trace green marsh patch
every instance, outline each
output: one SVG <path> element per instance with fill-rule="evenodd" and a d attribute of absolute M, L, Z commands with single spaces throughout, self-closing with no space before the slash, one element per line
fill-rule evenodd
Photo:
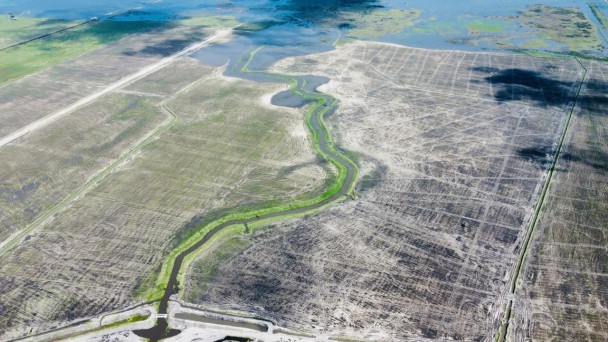
<path fill-rule="evenodd" d="M 595 50 L 601 48 L 602 44 L 597 32 L 591 21 L 585 15 L 579 7 L 557 7 L 542 5 L 534 5 L 528 7 L 522 11 L 516 16 L 509 19 L 518 23 L 522 27 L 530 30 L 540 37 L 546 40 L 551 40 L 566 45 L 569 50 L 576 51 Z"/>
<path fill-rule="evenodd" d="M 168 23 L 139 21 L 112 21 L 108 20 L 85 25 L 5 50 L 0 52 L 0 85 L 18 78 L 47 68 L 60 63 L 66 60 L 101 47 L 109 43 L 134 33 L 143 32 L 168 25 Z"/>
<path fill-rule="evenodd" d="M 504 22 L 498 21 L 482 20 L 478 20 L 468 24 L 468 33 L 471 35 L 476 35 L 488 33 L 496 33 L 503 32 L 508 25 Z"/>
<path fill-rule="evenodd" d="M 239 25 L 239 21 L 235 18 L 230 16 L 224 16 L 202 15 L 195 16 L 189 17 L 180 21 L 181 24 L 187 26 L 191 27 L 204 28 L 227 28 L 234 27 Z"/>
<path fill-rule="evenodd" d="M 357 12 L 345 12 L 340 17 L 341 22 L 339 25 L 344 28 L 352 28 L 348 35 L 360 38 L 375 38 L 390 34 L 395 34 L 401 32 L 405 27 L 413 26 L 416 20 L 420 17 L 421 10 L 407 10 L 393 9 L 389 10 L 379 9 L 373 9 L 373 10 Z"/>
<path fill-rule="evenodd" d="M 18 17 L 17 20 L 12 20 L 7 16 L 2 16 L 0 19 L 0 48 L 2 48 L 30 39 L 78 24 L 76 21 L 60 20 L 38 18 L 22 17 Z"/>

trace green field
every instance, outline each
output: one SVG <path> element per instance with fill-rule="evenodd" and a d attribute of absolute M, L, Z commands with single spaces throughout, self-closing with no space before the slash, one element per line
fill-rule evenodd
<path fill-rule="evenodd" d="M 0 85 L 23 76 L 42 70 L 66 60 L 88 52 L 133 33 L 143 32 L 153 29 L 161 29 L 168 24 L 154 22 L 112 21 L 108 20 L 89 24 L 70 30 L 6 50 L 0 52 Z"/>
<path fill-rule="evenodd" d="M 212 28 L 224 28 L 237 26 L 239 22 L 231 16 L 210 16 L 198 15 L 174 22 L 146 21 L 124 21 L 104 20 L 97 22 L 91 22 L 21 45 L 10 48 L 0 52 L 0 85 L 60 63 L 66 60 L 94 50 L 115 41 L 132 34 L 154 31 L 161 31 L 179 27 L 196 31 Z M 0 19 L 0 48 L 6 46 L 79 24 L 82 22 L 23 17 L 15 21 L 4 18 Z"/>
<path fill-rule="evenodd" d="M 65 20 L 55 20 L 40 18 L 20 17 L 16 20 L 10 20 L 8 16 L 0 16 L 0 49 L 20 42 L 26 40 L 79 24 L 81 22 Z"/>

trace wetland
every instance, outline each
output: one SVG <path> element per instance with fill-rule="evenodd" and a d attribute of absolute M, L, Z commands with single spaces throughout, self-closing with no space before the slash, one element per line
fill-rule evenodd
<path fill-rule="evenodd" d="M 404 1 L 278 0 L 190 1 L 0 1 L 0 10 L 17 16 L 0 20 L 1 46 L 36 40 L 0 52 L 0 99 L 4 99 L 1 132 L 7 134 L 152 63 L 168 57 L 224 28 L 233 30 L 227 38 L 175 60 L 166 67 L 75 111 L 59 122 L 0 149 L 0 236 L 7 237 L 25 226 L 39 227 L 12 249 L 1 247 L 6 256 L 0 263 L 0 330 L 0 339 L 38 333 L 77 318 L 91 317 L 146 301 L 158 301 L 159 314 L 166 314 L 169 299 L 187 300 L 214 309 L 257 315 L 313 335 L 393 340 L 412 338 L 495 339 L 512 274 L 533 209 L 544 205 L 539 193 L 549 166 L 557 164 L 555 144 L 566 136 L 570 145 L 562 157 L 569 163 L 556 165 L 573 174 L 579 169 L 601 184 L 605 166 L 604 121 L 607 5 L 604 1 L 557 0 L 543 6 L 534 1 Z M 513 337 L 568 340 L 568 333 L 547 320 L 567 320 L 570 332 L 585 325 L 587 338 L 601 340 L 602 275 L 587 275 L 585 285 L 576 285 L 566 255 L 573 255 L 588 273 L 598 269 L 593 263 L 606 259 L 597 232 L 605 203 L 603 190 L 585 191 L 585 179 L 558 177 L 558 184 L 577 189 L 552 190 L 548 204 L 563 211 L 551 217 L 541 216 L 539 244 L 530 243 L 534 255 L 522 266 L 524 277 L 514 294 Z M 591 241 L 560 226 L 572 208 L 582 208 L 592 216 L 573 223 L 597 239 Z M 601 304 L 582 302 L 578 317 L 547 302 L 577 303 L 565 292 L 589 293 Z M 154 328 L 136 334 L 156 339 L 180 333 L 163 317 Z M 593 248 L 593 253 L 572 252 L 566 244 L 582 241 Z M 586 141 L 567 131 L 572 112 L 576 113 L 574 128 Z M 550 269 L 538 261 L 546 254 L 555 259 Z M 558 197 L 593 198 L 588 204 Z M 557 285 L 544 288 L 539 279 L 548 279 Z"/>

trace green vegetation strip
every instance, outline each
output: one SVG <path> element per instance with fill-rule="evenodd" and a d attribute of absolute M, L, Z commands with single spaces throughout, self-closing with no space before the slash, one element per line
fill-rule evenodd
<path fill-rule="evenodd" d="M 328 203 L 320 207 L 296 214 L 287 214 L 283 216 L 278 216 L 264 219 L 260 219 L 246 225 L 241 224 L 228 226 L 211 237 L 207 243 L 197 249 L 195 252 L 191 253 L 185 257 L 178 275 L 178 284 L 187 284 L 186 279 L 187 273 L 192 262 L 214 245 L 220 244 L 223 249 L 225 246 L 225 242 L 230 240 L 230 238 L 241 235 L 249 235 L 270 225 L 278 221 L 283 221 L 317 213 L 343 201 L 342 198 Z M 205 271 L 205 273 L 211 275 L 218 265 L 212 265 L 211 269 Z"/>
<path fill-rule="evenodd" d="M 304 89 L 306 82 L 287 75 L 274 74 L 258 71 L 250 71 L 248 67 L 251 61 L 261 48 L 250 53 L 249 58 L 239 71 L 243 73 L 256 74 L 281 81 L 289 82 L 293 93 L 316 102 L 307 110 L 305 119 L 312 136 L 313 149 L 336 167 L 338 171 L 329 187 L 320 195 L 313 198 L 297 200 L 287 203 L 282 203 L 275 200 L 274 205 L 241 212 L 232 212 L 210 222 L 206 222 L 196 227 L 193 233 L 177 246 L 165 259 L 156 280 L 154 287 L 144 294 L 147 300 L 161 299 L 159 312 L 164 313 L 166 303 L 163 304 L 184 280 L 184 272 L 195 257 L 204 251 L 214 242 L 223 241 L 235 235 L 244 234 L 251 229 L 257 229 L 263 226 L 277 221 L 300 217 L 314 213 L 331 205 L 345 200 L 352 195 L 355 181 L 358 172 L 356 164 L 335 148 L 328 130 L 323 120 L 324 115 L 338 104 L 336 99 L 324 94 L 308 91 Z"/>
<path fill-rule="evenodd" d="M 222 16 L 194 17 L 174 22 L 152 21 L 129 21 L 111 20 L 111 16 L 100 20 L 90 20 L 78 23 L 73 21 L 59 20 L 54 21 L 31 18 L 22 18 L 18 21 L 0 22 L 0 43 L 4 41 L 10 42 L 20 37 L 19 32 L 30 26 L 34 27 L 38 26 L 47 27 L 43 24 L 60 27 L 59 29 L 0 48 L 0 86 L 30 74 L 41 71 L 70 59 L 99 48 L 132 34 L 149 32 L 153 30 L 166 30 L 180 26 L 198 29 L 235 27 L 240 22 L 232 17 Z"/>
<path fill-rule="evenodd" d="M 601 25 L 602 27 L 598 28 L 598 31 L 602 36 L 607 43 L 608 41 L 608 40 L 604 33 L 604 30 L 608 30 L 608 19 L 597 5 L 592 3 L 588 4 L 593 14 Z"/>
<path fill-rule="evenodd" d="M 146 137 L 139 143 L 131 148 L 107 167 L 94 176 L 83 185 L 69 195 L 31 223 L 26 226 L 23 230 L 8 238 L 4 244 L 0 245 L 0 258 L 23 240 L 27 236 L 39 227 L 51 220 L 53 216 L 68 206 L 74 201 L 93 187 L 112 172 L 120 165 L 129 159 L 134 153 L 139 151 L 149 144 L 160 134 L 166 131 L 176 123 L 177 119 L 175 115 L 162 104 L 162 108 L 166 110 L 170 117 Z"/>
<path fill-rule="evenodd" d="M 580 82 L 573 104 L 567 118 L 556 149 L 552 163 L 548 171 L 546 180 L 544 184 L 531 221 L 531 225 L 524 238 L 515 267 L 510 286 L 510 294 L 515 294 L 518 279 L 520 278 L 526 258 L 530 248 L 532 239 L 539 222 L 540 214 L 543 208 L 546 196 L 548 191 L 559 160 L 564 141 L 566 136 L 584 83 L 588 73 L 587 69 L 578 58 L 576 59 L 584 71 L 583 76 Z M 506 340 L 509 327 L 509 321 L 513 314 L 513 303 L 511 300 L 507 306 L 503 320 L 500 325 L 497 340 L 502 342 Z"/>
<path fill-rule="evenodd" d="M 69 59 L 93 50 L 131 34 L 143 32 L 166 26 L 163 22 L 141 22 L 105 20 L 98 22 L 86 22 L 86 24 L 77 25 L 68 30 L 15 46 L 0 53 L 0 85 L 32 73 L 40 71 Z"/>
<path fill-rule="evenodd" d="M 89 180 L 83 185 L 75 190 L 69 195 L 31 223 L 26 226 L 23 230 L 5 240 L 0 246 L 0 258 L 4 255 L 20 242 L 28 235 L 47 222 L 56 214 L 64 209 L 110 174 L 120 165 L 127 161 L 134 154 L 142 150 L 157 138 L 161 134 L 169 130 L 178 120 L 177 116 L 164 104 L 172 100 L 197 83 L 206 79 L 210 76 L 208 75 L 181 89 L 174 95 L 160 104 L 162 109 L 168 114 L 167 119 L 153 131 L 148 134 L 141 142 L 130 148 L 127 152 L 123 153 L 120 157 Z"/>

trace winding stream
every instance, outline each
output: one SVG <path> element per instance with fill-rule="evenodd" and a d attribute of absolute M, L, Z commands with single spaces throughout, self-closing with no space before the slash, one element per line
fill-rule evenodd
<path fill-rule="evenodd" d="M 291 76 L 275 74 L 261 71 L 251 71 L 247 68 L 251 59 L 241 61 L 231 69 L 243 78 L 251 79 L 253 75 L 256 81 L 277 82 L 275 81 L 293 82 L 295 85 L 291 92 L 305 100 L 314 100 L 318 103 L 306 118 L 312 135 L 318 139 L 313 139 L 316 148 L 323 157 L 340 169 L 345 170 L 345 175 L 339 191 L 326 198 L 318 197 L 319 201 L 297 208 L 260 215 L 253 215 L 247 219 L 231 220 L 223 223 L 211 230 L 192 246 L 177 256 L 171 270 L 170 277 L 159 305 L 159 315 L 168 314 L 168 303 L 176 288 L 178 275 L 185 257 L 193 253 L 207 242 L 216 234 L 225 228 L 234 225 L 243 225 L 269 219 L 304 214 L 312 210 L 318 209 L 332 202 L 342 199 L 348 196 L 355 182 L 357 171 L 354 163 L 334 147 L 331 137 L 323 121 L 324 116 L 334 111 L 338 105 L 338 101 L 329 95 L 316 91 L 318 86 L 328 81 L 327 79 L 314 76 Z M 168 321 L 164 318 L 158 318 L 155 326 L 149 329 L 133 331 L 137 335 L 155 341 L 177 335 L 181 331 L 174 329 L 168 329 Z M 335 180 L 340 182 L 340 176 Z M 250 56 L 253 58 L 255 52 Z"/>

